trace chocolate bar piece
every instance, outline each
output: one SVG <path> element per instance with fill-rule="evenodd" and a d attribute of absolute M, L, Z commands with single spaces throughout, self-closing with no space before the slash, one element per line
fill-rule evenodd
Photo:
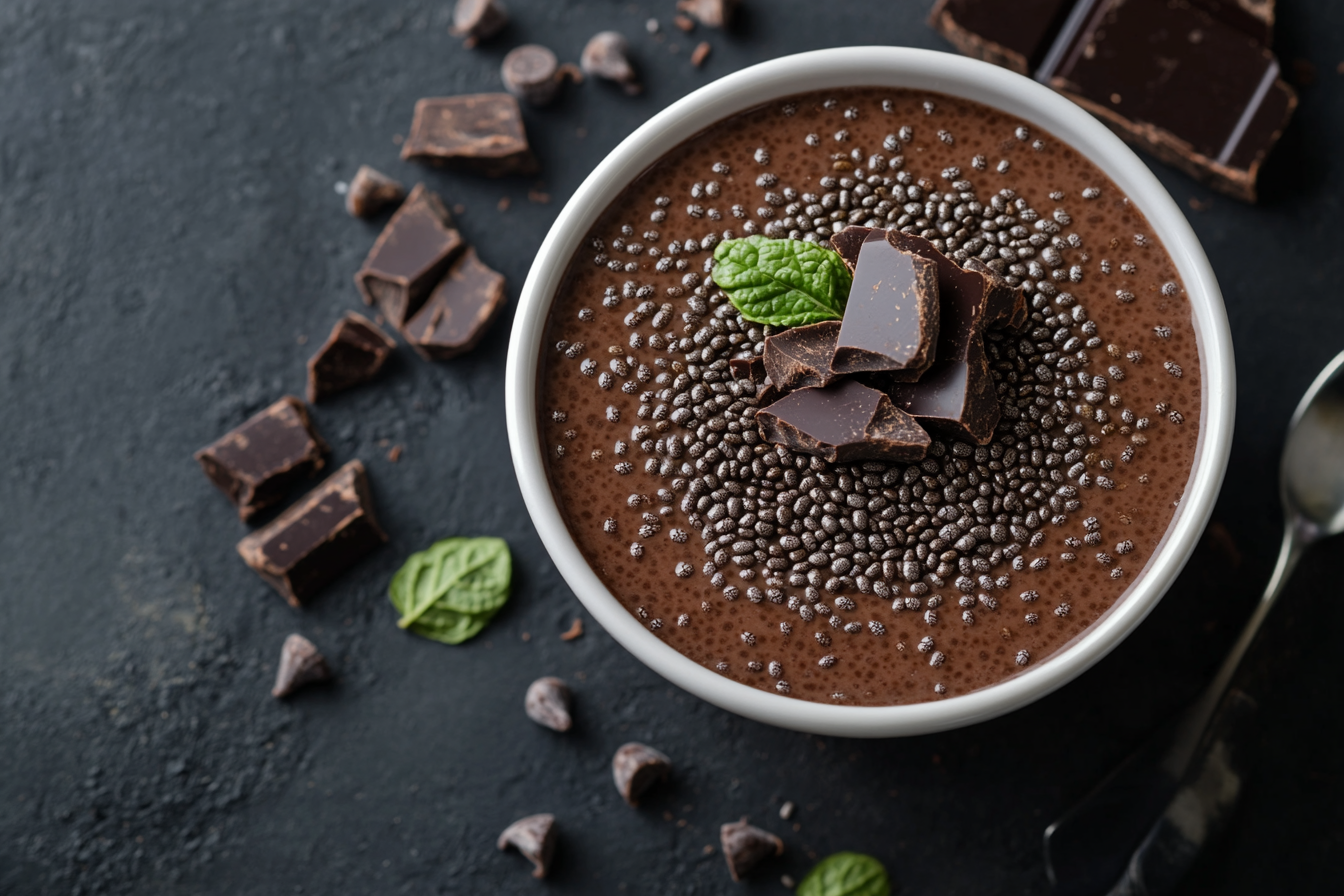
<path fill-rule="evenodd" d="M 388 222 L 369 253 L 355 279 L 367 305 L 376 303 L 388 320 L 399 327 L 417 311 L 430 291 L 439 280 L 464 244 L 440 198 L 421 184 L 415 187 L 410 195 Z"/>
<path fill-rule="evenodd" d="M 1011 3 L 1000 0 L 939 0 L 930 15 L 930 24 L 963 54 L 999 65 L 1028 76 L 1035 70 L 1073 5 L 1073 0 L 1015 0 Z"/>
<path fill-rule="evenodd" d="M 518 101 L 506 92 L 437 98 L 424 98 L 417 102 L 410 134 L 403 145 L 401 155 L 403 159 L 414 159 L 453 166 L 489 176 L 536 173 L 537 164 L 528 144 Z"/>
<path fill-rule="evenodd" d="M 841 325 L 841 321 L 825 321 L 820 323 L 792 328 L 766 338 L 762 358 L 766 372 L 774 386 L 783 392 L 807 387 L 828 385 L 835 377 L 830 367 Z"/>
<path fill-rule="evenodd" d="M 295 483 L 311 476 L 323 468 L 327 447 L 314 429 L 306 408 L 299 399 L 288 395 L 254 416 L 210 445 L 197 451 L 194 456 L 206 474 L 238 509 L 241 519 L 248 520 L 258 512 L 282 500 Z"/>
<path fill-rule="evenodd" d="M 394 341 L 376 325 L 363 316 L 349 311 L 333 328 L 326 341 L 309 361 L 307 395 L 309 401 L 315 403 L 336 393 L 368 381 L 378 373 L 395 347 Z"/>
<path fill-rule="evenodd" d="M 298 607 L 387 539 L 373 515 L 371 497 L 364 467 L 360 461 L 354 460 L 345 465 L 269 524 L 244 538 L 236 547 L 243 560 L 293 606 Z"/>
<path fill-rule="evenodd" d="M 841 257 L 852 274 L 855 269 L 862 246 L 869 236 L 876 228 L 853 225 L 844 228 L 829 238 L 830 244 Z"/>
<path fill-rule="evenodd" d="M 939 301 L 937 266 L 934 262 L 915 254 L 899 250 L 883 238 L 867 240 L 860 249 L 831 368 L 836 375 L 889 370 L 893 379 L 913 381 L 932 363 L 939 330 Z"/>
<path fill-rule="evenodd" d="M 894 404 L 924 426 L 943 435 L 973 443 L 986 444 L 992 437 L 1001 413 L 994 386 L 994 382 L 982 344 L 977 343 L 965 359 L 936 361 L 917 383 L 892 383 L 887 391 Z"/>
<path fill-rule="evenodd" d="M 729 360 L 729 370 L 734 379 L 744 379 L 758 385 L 763 384 L 766 378 L 766 372 L 764 362 L 760 355 L 746 358 L 734 358 Z"/>
<path fill-rule="evenodd" d="M 454 264 L 420 311 L 406 325 L 402 334 L 422 356 L 432 360 L 446 360 L 469 350 L 477 344 L 504 304 L 504 277 L 481 263 L 473 248 L 468 248 Z"/>
<path fill-rule="evenodd" d="M 884 393 L 848 379 L 828 388 L 805 388 L 794 391 L 756 413 L 762 439 L 834 463 L 847 463 L 860 460 L 880 460 L 896 462 L 913 462 L 923 459 L 930 443 L 929 435 L 910 415 L 898 409 Z"/>

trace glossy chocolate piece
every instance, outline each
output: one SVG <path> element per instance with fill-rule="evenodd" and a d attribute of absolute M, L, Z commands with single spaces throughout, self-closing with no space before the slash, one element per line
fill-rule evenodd
<path fill-rule="evenodd" d="M 388 222 L 366 258 L 355 279 L 366 304 L 375 304 L 393 325 L 399 327 L 417 311 L 462 247 L 463 242 L 440 198 L 420 184 L 415 187 L 410 195 Z"/>
<path fill-rule="evenodd" d="M 546 878 L 553 859 L 557 842 L 557 832 L 555 815 L 544 813 L 526 817 L 516 821 L 503 831 L 497 840 L 497 848 L 502 851 L 512 847 L 534 864 L 533 876 L 538 879 Z"/>
<path fill-rule="evenodd" d="M 210 445 L 197 451 L 194 456 L 210 479 L 238 509 L 241 519 L 248 520 L 259 511 L 280 502 L 297 482 L 310 477 L 324 467 L 327 447 L 314 429 L 306 407 L 299 399 L 288 395 L 254 416 Z"/>
<path fill-rule="evenodd" d="M 348 186 L 346 194 L 346 209 L 352 217 L 371 217 L 387 207 L 403 200 L 406 194 L 403 186 L 395 180 L 366 165 L 362 165 Z"/>
<path fill-rule="evenodd" d="M 886 394 L 846 378 L 832 387 L 798 389 L 756 412 L 756 418 L 763 440 L 800 452 L 816 456 L 833 463 L 847 463 L 860 460 L 879 460 L 895 462 L 913 462 L 923 459 L 930 443 L 929 435 L 910 415 L 897 408 Z"/>
<path fill-rule="evenodd" d="M 917 383 L 892 383 L 887 391 L 894 405 L 910 415 L 920 424 L 941 435 L 977 444 L 987 444 L 992 437 L 1001 413 L 992 375 L 982 345 L 978 345 L 966 359 L 936 361 Z"/>
<path fill-rule="evenodd" d="M 1073 0 L 939 0 L 930 14 L 929 23 L 963 54 L 1002 66 L 1024 75 L 1030 75 L 1040 63 L 1050 44 L 1073 5 Z"/>
<path fill-rule="evenodd" d="M 915 380 L 932 363 L 939 331 L 939 302 L 937 266 L 933 261 L 895 247 L 884 238 L 866 240 L 859 253 L 831 368 L 836 375 L 888 371 L 894 379 Z"/>
<path fill-rule="evenodd" d="M 744 816 L 737 822 L 722 824 L 720 831 L 720 843 L 732 880 L 738 882 L 765 858 L 783 855 L 784 845 L 780 838 L 769 832 L 749 824 Z"/>
<path fill-rule="evenodd" d="M 273 521 L 240 541 L 237 549 L 243 560 L 293 606 L 299 607 L 342 573 L 387 539 L 374 517 L 371 496 L 364 467 L 360 461 L 354 460 L 345 465 Z"/>
<path fill-rule="evenodd" d="M 841 325 L 841 321 L 825 321 L 820 323 L 792 328 L 766 338 L 762 358 L 766 372 L 774 386 L 782 392 L 789 392 L 795 389 L 827 385 L 836 377 L 830 367 Z"/>
<path fill-rule="evenodd" d="M 478 343 L 505 303 L 504 277 L 481 263 L 473 248 L 468 248 L 452 266 L 421 309 L 403 328 L 405 339 L 423 356 L 432 360 L 446 360 L 469 350 Z"/>
<path fill-rule="evenodd" d="M 307 395 L 309 401 L 315 403 L 336 393 L 371 380 L 380 370 L 396 346 L 394 341 L 370 320 L 355 312 L 347 312 L 333 328 L 328 338 L 308 362 L 308 376 Z"/>
<path fill-rule="evenodd" d="M 830 245 L 841 256 L 852 275 L 857 264 L 862 245 L 876 228 L 852 225 L 844 228 L 829 238 Z"/>
<path fill-rule="evenodd" d="M 271 692 L 273 697 L 282 698 L 309 684 L 330 680 L 334 676 L 324 657 L 308 639 L 298 634 L 290 634 L 283 644 L 275 683 Z"/>
<path fill-rule="evenodd" d="M 764 383 L 767 376 L 763 359 L 760 355 L 747 358 L 734 358 L 729 360 L 729 370 L 734 379 L 747 380 L 755 384 L 760 385 Z"/>
<path fill-rule="evenodd" d="M 536 173 L 537 164 L 528 143 L 518 102 L 508 92 L 435 98 L 425 98 L 417 101 L 410 133 L 402 147 L 401 157 L 455 167 L 488 176 Z"/>

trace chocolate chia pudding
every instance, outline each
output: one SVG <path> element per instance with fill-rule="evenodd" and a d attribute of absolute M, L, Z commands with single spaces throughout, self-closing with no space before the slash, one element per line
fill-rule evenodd
<path fill-rule="evenodd" d="M 992 108 L 949 96 L 891 89 L 857 88 L 796 95 L 727 119 L 671 149 L 598 218 L 554 298 L 540 368 L 538 420 L 554 495 L 580 552 L 627 610 L 684 655 L 738 682 L 801 699 L 851 705 L 888 705 L 941 699 L 994 684 L 1052 656 L 1121 599 L 1163 539 L 1191 473 L 1200 425 L 1200 368 L 1192 312 L 1173 263 L 1139 211 L 1096 166 L 1056 138 Z M 801 333 L 746 320 L 714 278 L 716 246 L 753 235 L 836 247 L 849 264 L 876 239 L 941 262 L 942 332 L 926 374 L 852 372 L 826 388 L 868 397 L 901 424 L 884 443 L 865 436 L 856 454 L 803 445 L 778 423 L 811 383 L 766 381 L 761 358 Z M 961 345 L 970 368 L 985 371 L 979 412 L 943 415 L 920 410 L 919 397 L 948 351 L 949 282 L 967 272 L 1007 302 Z"/>

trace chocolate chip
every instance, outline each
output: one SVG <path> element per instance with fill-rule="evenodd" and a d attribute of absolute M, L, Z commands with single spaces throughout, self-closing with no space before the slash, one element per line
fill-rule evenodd
<path fill-rule="evenodd" d="M 568 731 L 573 725 L 569 710 L 572 697 L 571 691 L 563 681 L 554 677 L 543 677 L 533 682 L 527 690 L 525 700 L 525 711 L 528 717 L 538 724 L 558 732 Z"/>
<path fill-rule="evenodd" d="M 688 14 L 705 26 L 716 28 L 723 28 L 731 24 L 738 5 L 738 0 L 678 0 L 677 5 L 678 11 Z"/>
<path fill-rule="evenodd" d="M 492 0 L 457 0 L 454 10 L 451 32 L 454 36 L 465 37 L 464 46 L 471 48 L 502 30 L 508 22 L 508 15 L 502 4 Z"/>
<path fill-rule="evenodd" d="M 308 362 L 307 398 L 314 403 L 344 390 L 371 380 L 380 370 L 395 347 L 394 341 L 372 322 L 358 313 L 348 312 L 333 328 L 328 338 Z"/>
<path fill-rule="evenodd" d="M 503 831 L 497 841 L 497 848 L 503 851 L 511 846 L 534 864 L 533 877 L 541 879 L 546 877 L 553 859 L 558 837 L 554 814 L 544 813 L 526 817 L 516 821 Z"/>
<path fill-rule="evenodd" d="M 771 383 L 783 393 L 808 387 L 829 385 L 835 377 L 830 365 L 841 328 L 840 321 L 826 321 L 820 323 L 792 328 L 766 338 L 762 360 Z"/>
<path fill-rule="evenodd" d="M 795 391 L 759 411 L 756 416 L 763 439 L 835 463 L 848 463 L 863 459 L 911 462 L 923 459 L 930 443 L 929 435 L 909 415 L 898 409 L 886 395 L 852 380 L 846 380 L 828 388 L 808 388 Z"/>
<path fill-rule="evenodd" d="M 784 847 L 782 840 L 769 832 L 749 824 L 744 816 L 739 822 L 722 824 L 720 831 L 721 848 L 733 881 L 738 881 L 766 857 L 783 855 Z"/>
<path fill-rule="evenodd" d="M 469 248 L 450 268 L 418 313 L 406 323 L 402 333 L 419 354 L 431 360 L 447 360 L 468 351 L 478 343 L 503 306 L 505 300 L 504 277 L 481 263 L 473 248 Z"/>
<path fill-rule="evenodd" d="M 462 247 L 463 242 L 440 198 L 421 184 L 415 187 L 410 195 L 388 222 L 354 278 L 367 305 L 375 304 L 393 325 L 399 327 L 416 312 Z"/>
<path fill-rule="evenodd" d="M 275 683 L 271 692 L 273 697 L 278 698 L 286 697 L 298 689 L 308 684 L 330 680 L 333 675 L 323 656 L 309 640 L 298 634 L 291 634 L 286 639 L 282 647 Z"/>
<path fill-rule="evenodd" d="M 403 186 L 398 182 L 366 165 L 362 165 L 350 183 L 346 193 L 346 209 L 351 216 L 362 218 L 372 216 L 388 206 L 400 202 L 406 195 Z"/>
<path fill-rule="evenodd" d="M 501 66 L 501 77 L 505 87 L 510 93 L 536 106 L 545 106 L 555 99 L 563 79 L 563 74 L 555 54 L 548 48 L 534 44 L 527 44 L 514 49 L 505 56 Z"/>
<path fill-rule="evenodd" d="M 622 796 L 629 805 L 637 807 L 639 798 L 655 784 L 668 778 L 671 770 L 670 759 L 659 751 L 640 743 L 632 742 L 621 746 L 613 756 L 612 769 L 615 785 Z"/>
<path fill-rule="evenodd" d="M 410 134 L 402 147 L 401 158 L 408 160 L 417 160 L 456 167 L 487 176 L 536 173 L 538 166 L 529 146 L 517 100 L 506 92 L 424 99 L 417 102 Z"/>
<path fill-rule="evenodd" d="M 605 31 L 597 34 L 588 41 L 581 54 L 580 67 L 585 74 L 609 80 L 622 85 L 626 93 L 631 95 L 638 94 L 643 89 L 638 82 L 636 73 L 629 60 L 629 46 L 624 36 L 614 31 Z"/>

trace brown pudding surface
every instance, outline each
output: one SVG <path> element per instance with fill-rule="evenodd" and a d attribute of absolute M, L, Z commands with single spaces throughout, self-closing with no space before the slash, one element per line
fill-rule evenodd
<path fill-rule="evenodd" d="M 938 94 L 871 87 L 803 94 L 724 120 L 673 149 L 624 191 L 589 232 L 554 301 L 541 361 L 539 420 L 553 492 L 581 553 L 626 608 L 678 651 L 736 681 L 805 699 L 854 705 L 887 705 L 940 699 L 985 687 L 1044 661 L 1106 612 L 1142 572 L 1169 525 L 1190 475 L 1200 426 L 1200 368 L 1191 310 L 1173 263 L 1142 215 L 1099 169 L 1054 137 L 990 107 Z M 990 443 L 971 446 L 931 431 L 935 443 L 922 464 L 830 464 L 765 443 L 753 422 L 757 386 L 732 378 L 726 361 L 756 351 L 770 330 L 742 320 L 704 274 L 715 237 L 826 235 L 849 224 L 887 227 L 927 236 L 959 264 L 977 256 L 1026 289 L 1032 317 L 1021 332 L 992 332 L 986 342 L 1004 414 Z M 695 417 L 674 422 L 678 394 Z"/>

